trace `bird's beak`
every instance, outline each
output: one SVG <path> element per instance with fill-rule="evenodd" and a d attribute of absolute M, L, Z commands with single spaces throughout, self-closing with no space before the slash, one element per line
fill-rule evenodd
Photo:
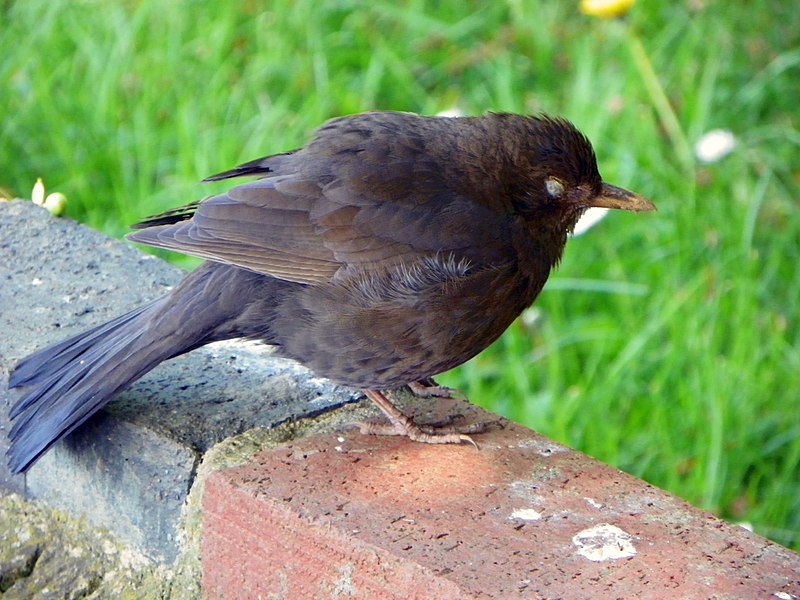
<path fill-rule="evenodd" d="M 656 207 L 650 201 L 639 195 L 621 188 L 603 182 L 601 193 L 590 200 L 590 206 L 595 207 L 622 210 L 635 212 L 650 211 L 655 211 Z"/>

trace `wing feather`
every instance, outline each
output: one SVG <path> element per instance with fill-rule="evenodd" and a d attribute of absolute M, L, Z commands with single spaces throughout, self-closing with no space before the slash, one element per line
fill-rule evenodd
<path fill-rule="evenodd" d="M 406 127 L 396 136 L 372 135 L 373 128 L 359 126 L 359 119 L 340 119 L 323 127 L 310 145 L 299 151 L 256 160 L 211 178 L 220 179 L 250 174 L 265 175 L 260 179 L 236 186 L 228 192 L 145 220 L 137 231 L 127 236 L 133 241 L 239 267 L 294 282 L 318 285 L 368 271 L 379 271 L 435 255 L 454 254 L 476 266 L 502 262 L 510 240 L 508 219 L 454 190 L 443 175 L 445 169 L 424 152 L 424 136 Z M 414 119 L 410 115 L 372 116 L 368 119 Z M 474 241 L 486 238 L 485 252 Z"/>

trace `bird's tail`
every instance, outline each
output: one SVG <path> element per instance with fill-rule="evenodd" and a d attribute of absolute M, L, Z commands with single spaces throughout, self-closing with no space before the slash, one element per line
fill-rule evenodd
<path fill-rule="evenodd" d="M 204 263 L 168 295 L 94 328 L 28 356 L 17 365 L 9 380 L 9 387 L 30 386 L 30 390 L 11 407 L 10 416 L 14 423 L 9 435 L 11 443 L 8 453 L 9 466 L 13 472 L 25 471 L 58 440 L 67 435 L 100 409 L 118 392 L 165 360 L 211 342 L 238 336 L 231 324 L 237 317 L 229 312 L 239 308 L 225 296 L 236 293 L 236 277 L 231 267 Z M 227 282 L 209 281 L 222 275 L 227 275 Z M 225 290 L 219 293 L 208 290 Z"/>

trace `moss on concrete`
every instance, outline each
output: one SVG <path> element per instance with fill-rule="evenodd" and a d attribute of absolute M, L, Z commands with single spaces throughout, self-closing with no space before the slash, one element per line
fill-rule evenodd
<path fill-rule="evenodd" d="M 73 599 L 84 598 L 165 598 L 169 596 L 171 574 L 166 569 L 155 567 L 142 555 L 120 544 L 109 533 L 89 527 L 83 520 L 71 519 L 65 514 L 36 503 L 23 500 L 18 494 L 0 495 L 0 538 L 4 539 L 0 551 L 0 594 L 4 599 L 55 598 Z"/>

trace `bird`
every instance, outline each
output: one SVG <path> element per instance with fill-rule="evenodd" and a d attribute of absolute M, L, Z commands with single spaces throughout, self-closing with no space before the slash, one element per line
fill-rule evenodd
<path fill-rule="evenodd" d="M 389 424 L 367 432 L 402 434 L 416 441 L 432 443 L 473 442 L 467 434 L 451 428 L 441 431 L 418 425 L 391 402 L 391 392 L 409 385 L 420 395 L 438 395 L 432 377 L 464 363 L 493 343 L 540 293 L 552 269 L 559 263 L 570 232 L 586 209 L 594 207 L 632 211 L 655 211 L 649 199 L 602 181 L 591 142 L 569 121 L 548 116 L 489 112 L 475 117 L 433 117 L 401 112 L 373 111 L 331 119 L 316 130 L 302 148 L 247 162 L 203 181 L 257 177 L 227 190 L 133 224 L 129 241 L 198 257 L 205 260 L 167 295 L 20 360 L 9 378 L 9 388 L 26 388 L 12 407 L 8 464 L 14 474 L 28 470 L 54 443 L 76 429 L 128 385 L 164 361 L 216 341 L 240 338 L 271 344 L 279 356 L 293 359 L 333 382 L 362 390 L 388 418 Z"/>

